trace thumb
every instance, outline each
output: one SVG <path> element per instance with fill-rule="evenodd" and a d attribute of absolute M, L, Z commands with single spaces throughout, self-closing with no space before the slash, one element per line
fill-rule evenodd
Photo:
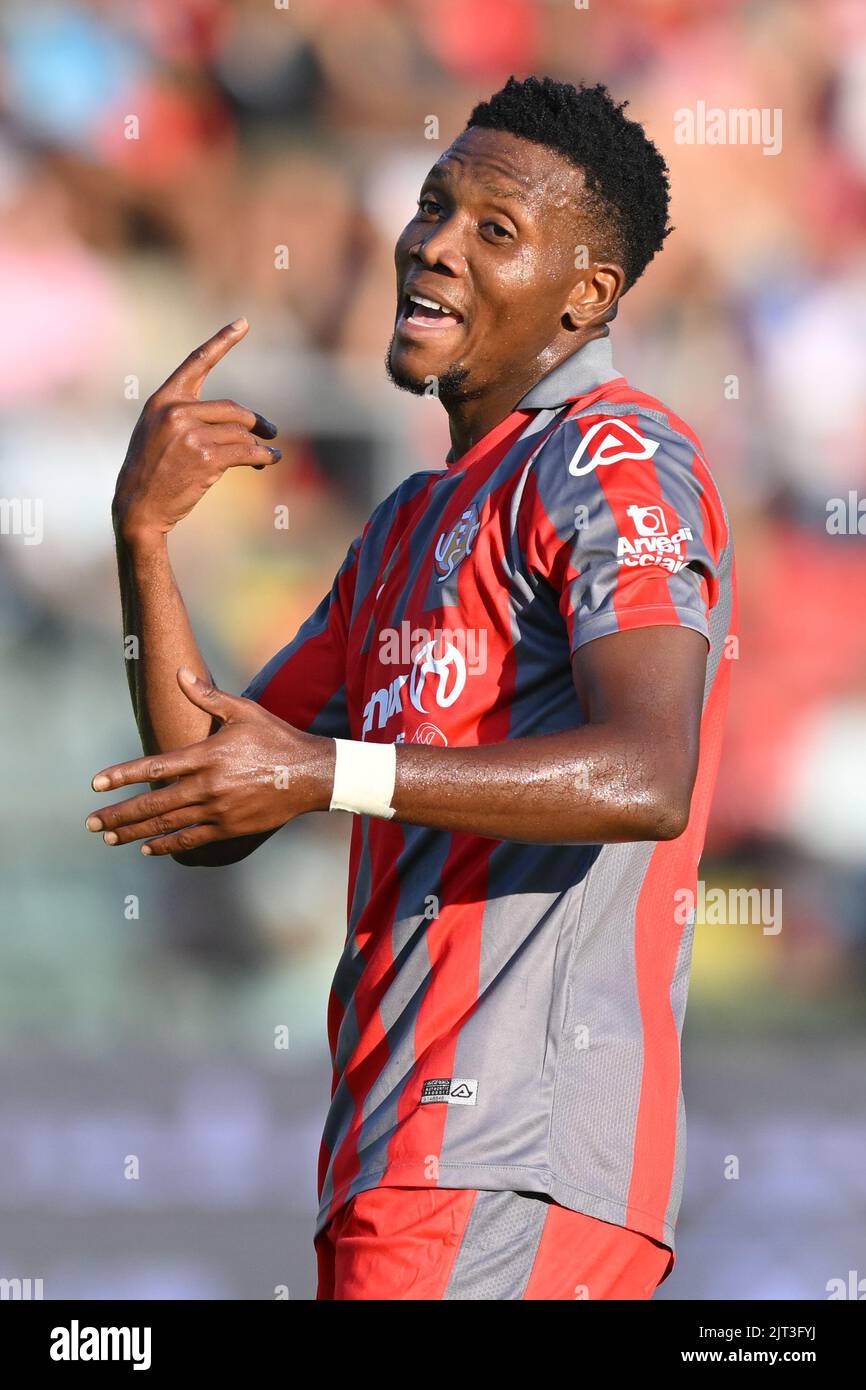
<path fill-rule="evenodd" d="M 199 678 L 188 666 L 181 666 L 177 672 L 177 680 L 182 691 L 191 702 L 201 709 L 225 722 L 229 722 L 238 712 L 237 706 L 242 703 L 238 698 L 220 690 L 212 681 Z"/>

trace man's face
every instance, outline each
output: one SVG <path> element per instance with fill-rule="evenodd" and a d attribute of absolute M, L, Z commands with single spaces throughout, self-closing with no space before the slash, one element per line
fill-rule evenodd
<path fill-rule="evenodd" d="M 576 259 L 582 240 L 582 174 L 558 153 L 512 135 L 480 127 L 464 132 L 432 168 L 422 187 L 417 213 L 400 236 L 395 249 L 398 304 L 387 368 L 396 384 L 422 393 L 434 378 L 442 401 L 474 399 L 512 378 L 517 384 L 555 341 L 568 334 L 561 321 L 572 288 L 580 276 Z"/>

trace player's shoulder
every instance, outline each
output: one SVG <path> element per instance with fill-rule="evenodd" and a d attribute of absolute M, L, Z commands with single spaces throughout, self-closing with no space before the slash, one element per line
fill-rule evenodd
<path fill-rule="evenodd" d="M 534 485 L 530 491 L 548 517 L 566 518 L 579 506 L 592 518 L 629 505 L 640 509 L 666 507 L 686 525 L 699 526 L 717 552 L 729 543 L 730 529 L 725 507 L 708 465 L 703 445 L 695 431 L 663 401 L 635 387 L 623 377 L 599 387 L 595 392 L 565 407 L 533 459 Z"/>
<path fill-rule="evenodd" d="M 652 460 L 656 467 L 692 470 L 698 465 L 702 473 L 709 473 L 705 450 L 696 432 L 666 404 L 656 397 L 640 390 L 622 377 L 595 391 L 590 399 L 584 398 L 563 409 L 559 419 L 539 450 L 534 461 L 537 468 L 547 470 L 563 463 L 570 478 L 589 477 L 600 468 Z"/>
<path fill-rule="evenodd" d="M 538 483 L 547 489 L 593 491 L 626 476 L 631 483 L 654 478 L 695 492 L 703 498 L 705 507 L 724 513 L 724 506 L 698 433 L 668 405 L 656 397 L 640 390 L 624 378 L 618 378 L 565 408 L 533 460 Z"/>

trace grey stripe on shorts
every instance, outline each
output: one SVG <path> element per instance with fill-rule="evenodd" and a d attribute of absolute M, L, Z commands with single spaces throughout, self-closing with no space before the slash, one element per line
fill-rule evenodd
<path fill-rule="evenodd" d="M 533 1268 L 550 1203 L 542 1197 L 508 1191 L 478 1191 L 444 1295 L 444 1300 L 522 1300 Z"/>

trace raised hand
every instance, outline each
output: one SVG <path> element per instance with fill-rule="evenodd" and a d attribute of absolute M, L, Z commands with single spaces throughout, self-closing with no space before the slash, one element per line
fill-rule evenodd
<path fill-rule="evenodd" d="M 106 844 L 117 845 L 143 839 L 142 853 L 160 855 L 192 851 L 212 842 L 272 831 L 305 812 L 328 808 L 333 778 L 333 741 L 299 731 L 253 702 L 224 692 L 182 668 L 177 673 L 178 683 L 190 702 L 223 722 L 219 731 L 203 741 L 172 752 L 151 755 L 105 769 L 92 779 L 94 791 L 115 790 L 142 782 L 165 781 L 167 785 L 115 803 L 88 815 L 86 829 L 102 833 Z"/>
<path fill-rule="evenodd" d="M 259 468 L 279 461 L 281 450 L 261 443 L 259 439 L 273 439 L 278 428 L 250 409 L 231 400 L 200 400 L 200 394 L 210 370 L 246 335 L 249 325 L 245 319 L 238 319 L 193 351 L 146 402 L 131 438 L 126 458 L 118 477 L 112 511 L 117 529 L 124 538 L 168 532 L 190 511 L 227 468 L 246 465 Z"/>

